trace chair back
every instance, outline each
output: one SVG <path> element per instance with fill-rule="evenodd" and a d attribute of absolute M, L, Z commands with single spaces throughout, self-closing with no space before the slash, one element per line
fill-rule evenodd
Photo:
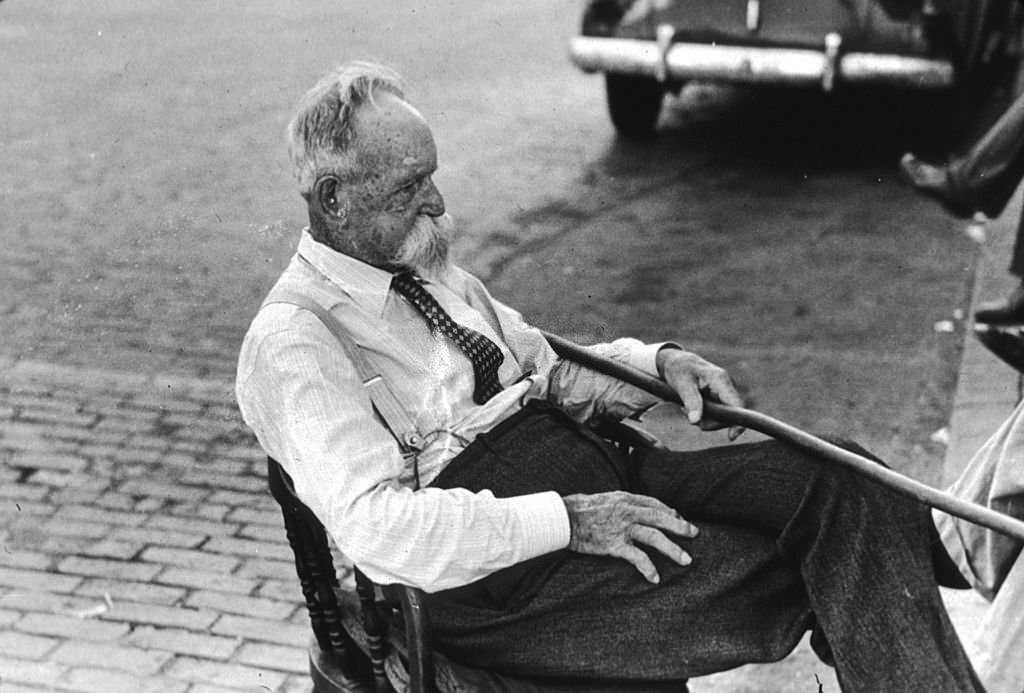
<path fill-rule="evenodd" d="M 338 596 L 339 583 L 325 528 L 311 510 L 296 496 L 292 480 L 277 461 L 268 457 L 268 480 L 271 492 L 282 511 L 288 540 L 294 554 L 296 569 L 308 611 L 313 632 L 321 653 L 331 660 L 331 668 L 339 670 L 348 678 L 359 681 L 372 681 L 376 691 L 391 691 L 384 666 L 390 649 L 388 634 L 392 608 L 378 604 L 376 586 L 356 567 L 356 590 L 361 607 L 362 635 L 367 655 L 345 627 L 343 606 Z M 405 635 L 405 666 L 408 672 L 408 689 L 410 693 L 427 693 L 435 689 L 432 643 L 426 611 L 422 604 L 422 592 L 404 585 L 389 585 L 384 590 L 389 602 L 401 612 Z"/>
<path fill-rule="evenodd" d="M 342 610 L 335 591 L 339 585 L 325 529 L 309 508 L 295 496 L 292 480 L 276 460 L 268 457 L 268 480 L 271 493 L 281 508 L 288 540 L 294 554 L 296 569 L 315 638 L 322 652 L 326 653 L 345 671 L 362 673 L 368 676 L 370 669 L 368 660 L 342 625 Z"/>

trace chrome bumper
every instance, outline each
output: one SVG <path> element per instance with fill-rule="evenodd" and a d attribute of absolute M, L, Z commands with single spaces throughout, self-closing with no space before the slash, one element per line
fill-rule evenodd
<path fill-rule="evenodd" d="M 644 40 L 578 36 L 571 41 L 570 55 L 575 65 L 585 72 L 607 72 L 648 76 L 661 80 L 696 80 L 803 85 L 818 85 L 830 91 L 836 82 L 888 84 L 920 89 L 940 89 L 952 86 L 954 79 L 953 65 L 948 61 L 899 55 L 840 51 L 841 39 L 837 34 L 828 34 L 821 51 L 809 49 L 728 46 L 696 43 L 675 42 L 672 27 L 659 27 L 657 40 Z"/>

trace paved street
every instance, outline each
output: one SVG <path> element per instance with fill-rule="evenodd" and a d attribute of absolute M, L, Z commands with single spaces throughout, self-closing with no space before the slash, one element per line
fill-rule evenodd
<path fill-rule="evenodd" d="M 511 6 L 455 0 L 439 8 L 357 1 L 325 4 L 273 0 L 189 6 L 158 0 L 58 4 L 8 0 L 0 4 L 0 103 L 11 104 L 0 129 L 0 390 L 0 691 L 307 691 L 304 647 L 309 634 L 276 508 L 265 490 L 263 458 L 238 419 L 230 391 L 234 360 L 246 324 L 293 248 L 303 211 L 287 177 L 281 133 L 297 98 L 323 70 L 343 58 L 368 57 L 393 64 L 408 78 L 410 95 L 434 126 L 441 157 L 437 181 L 460 228 L 456 257 L 534 323 L 584 342 L 625 334 L 678 340 L 729 368 L 757 408 L 814 431 L 844 431 L 916 478 L 940 484 L 947 447 L 932 437 L 960 411 L 958 450 L 967 449 L 1007 404 L 952 410 L 977 249 L 941 210 L 894 183 L 895 161 L 926 115 L 884 93 L 843 97 L 691 87 L 667 104 L 658 140 L 638 145 L 616 140 L 606 119 L 601 81 L 575 73 L 565 56 L 579 8 L 532 0 Z M 749 668 L 694 683 L 694 693 L 720 693 L 837 690 L 832 673 L 803 648 L 781 664 Z M 970 367 L 1006 384 L 1008 374 L 974 354 Z M 987 272 L 1000 277 L 1003 263 L 996 255 Z"/>
<path fill-rule="evenodd" d="M 229 390 L 220 383 L 71 368 L 23 361 L 5 364 L 0 399 L 4 423 L 0 446 L 4 461 L 0 490 L 0 691 L 44 690 L 105 691 L 215 691 L 226 685 L 251 690 L 308 691 L 304 646 L 309 633 L 278 511 L 266 491 L 261 459 L 240 425 Z"/>
<path fill-rule="evenodd" d="M 265 491 L 262 459 L 238 421 L 228 387 L 221 383 L 173 376 L 143 376 L 22 360 L 3 363 L 0 412 L 5 420 L 0 447 L 5 462 L 0 479 L 0 692 L 13 693 L 53 690 L 110 692 L 161 691 L 204 693 L 234 690 L 308 691 L 304 644 L 308 631 L 278 511 Z M 763 690 L 764 667 L 754 666 L 696 682 L 693 690 L 714 693 Z M 804 648 L 777 667 L 789 682 L 834 681 Z M 950 594 L 955 613 L 969 638 L 983 607 L 975 595 Z M 996 364 L 992 374 L 1007 373 Z"/>

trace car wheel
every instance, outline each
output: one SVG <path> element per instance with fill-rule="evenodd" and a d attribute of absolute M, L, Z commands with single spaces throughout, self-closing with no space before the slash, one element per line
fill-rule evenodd
<path fill-rule="evenodd" d="M 605 77 L 607 102 L 611 120 L 618 133 L 624 137 L 636 139 L 650 137 L 655 133 L 665 90 L 664 86 L 652 78 L 606 73 Z"/>

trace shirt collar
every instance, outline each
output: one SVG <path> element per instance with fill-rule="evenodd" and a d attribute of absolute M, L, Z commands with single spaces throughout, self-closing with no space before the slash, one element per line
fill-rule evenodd
<path fill-rule="evenodd" d="M 333 250 L 327 246 L 314 240 L 306 227 L 302 232 L 298 247 L 298 255 L 320 272 L 347 294 L 357 303 L 374 311 L 376 315 L 382 315 L 392 282 L 392 273 L 372 266 L 355 258 Z"/>

